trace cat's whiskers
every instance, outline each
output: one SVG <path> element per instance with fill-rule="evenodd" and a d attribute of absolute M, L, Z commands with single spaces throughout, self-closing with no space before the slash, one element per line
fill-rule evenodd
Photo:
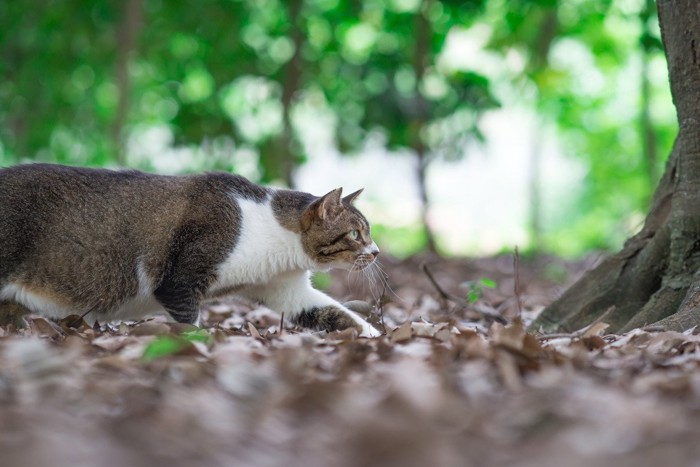
<path fill-rule="evenodd" d="M 375 302 L 379 302 L 387 291 L 401 303 L 407 303 L 393 289 L 388 282 L 388 276 L 381 266 L 380 262 L 372 257 L 363 254 L 357 256 L 348 271 L 346 279 L 346 285 L 349 289 L 351 281 L 350 276 L 357 272 L 362 272 L 361 278 L 366 280 L 370 295 Z M 355 276 L 354 281 L 358 280 L 359 274 Z"/>
<path fill-rule="evenodd" d="M 346 278 L 346 287 L 350 288 L 350 278 L 352 275 L 355 283 L 362 277 L 367 278 L 367 271 L 368 263 L 365 255 L 359 255 L 354 259 L 353 263 L 349 269 Z M 362 272 L 362 275 L 352 273 Z"/>
<path fill-rule="evenodd" d="M 373 298 L 375 302 L 381 298 L 379 291 L 379 287 L 377 287 L 376 269 L 374 267 L 374 262 L 364 269 L 365 276 L 369 283 L 369 291 Z"/>
<path fill-rule="evenodd" d="M 362 270 L 363 276 L 367 281 L 372 298 L 376 300 L 376 294 L 374 290 L 374 286 L 371 268 L 370 266 L 366 265 L 365 266 Z"/>
<path fill-rule="evenodd" d="M 359 258 L 360 257 L 356 258 L 348 271 L 346 278 L 346 287 L 350 289 L 350 279 L 353 274 L 354 273 L 359 271 L 363 268 L 358 264 Z"/>
<path fill-rule="evenodd" d="M 375 260 L 372 266 L 376 268 L 377 274 L 384 288 L 390 292 L 400 303 L 405 304 L 408 302 L 399 296 L 388 283 L 388 275 L 383 269 L 380 262 L 377 260 Z"/>
<path fill-rule="evenodd" d="M 373 268 L 374 258 L 368 255 L 362 254 L 357 257 L 355 261 L 357 263 L 359 263 L 362 273 L 362 277 L 367 281 L 370 294 L 375 302 L 378 298 L 378 288 L 376 287 L 377 283 L 375 275 L 375 272 Z"/>

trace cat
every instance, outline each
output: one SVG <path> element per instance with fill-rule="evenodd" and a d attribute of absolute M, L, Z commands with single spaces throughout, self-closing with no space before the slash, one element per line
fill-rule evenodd
<path fill-rule="evenodd" d="M 319 197 L 304 192 L 259 186 L 238 175 L 215 173 L 184 176 L 162 176 L 130 170 L 119 171 L 46 164 L 29 164 L 0 169 L 0 318 L 10 322 L 30 312 L 58 320 L 74 313 L 99 321 L 138 319 L 155 312 L 167 312 L 176 322 L 199 324 L 201 301 L 232 294 L 262 303 L 301 327 L 329 331 L 356 327 L 361 336 L 376 337 L 381 333 L 355 312 L 310 285 L 311 271 L 326 271 L 332 268 L 363 269 L 372 265 L 380 251 L 370 237 L 369 222 L 352 204 L 362 190 L 343 197 L 341 187 Z"/>

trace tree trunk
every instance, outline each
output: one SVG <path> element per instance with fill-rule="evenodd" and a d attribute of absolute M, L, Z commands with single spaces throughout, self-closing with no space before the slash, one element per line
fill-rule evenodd
<path fill-rule="evenodd" d="M 529 215 L 530 249 L 537 254 L 542 251 L 542 217 L 541 194 L 542 156 L 543 142 L 545 135 L 545 122 L 538 119 L 534 122 L 532 135 L 534 136 L 530 154 L 528 179 Z M 528 68 L 533 75 L 544 72 L 550 67 L 548 59 L 551 46 L 556 36 L 558 28 L 556 4 L 554 4 L 545 10 L 539 26 L 539 32 L 533 45 Z"/>
<path fill-rule="evenodd" d="M 542 209 L 541 202 L 542 142 L 544 135 L 543 124 L 536 120 L 532 133 L 534 136 L 531 149 L 529 161 L 528 182 L 529 214 L 530 249 L 536 253 L 542 252 Z"/>
<path fill-rule="evenodd" d="M 415 116 L 411 124 L 411 146 L 415 153 L 417 158 L 416 178 L 419 190 L 421 218 L 428 250 L 433 253 L 438 253 L 434 233 L 430 225 L 428 217 L 430 206 L 430 200 L 427 188 L 426 175 L 429 159 L 428 149 L 423 142 L 422 135 L 428 113 L 427 103 L 420 90 L 420 84 L 423 80 L 430 55 L 431 26 L 426 16 L 431 5 L 431 1 L 426 1 L 416 13 L 414 29 L 415 33 L 415 40 L 413 54 L 413 68 L 416 83 L 415 100 Z"/>
<path fill-rule="evenodd" d="M 118 97 L 117 109 L 112 128 L 112 139 L 116 153 L 117 163 L 122 166 L 126 165 L 126 156 L 123 145 L 123 131 L 130 105 L 130 96 L 131 86 L 129 72 L 130 57 L 136 45 L 136 39 L 141 26 L 143 13 L 142 6 L 142 0 L 127 0 L 123 5 L 123 11 L 117 34 L 116 84 Z"/>
<path fill-rule="evenodd" d="M 573 331 L 606 314 L 604 321 L 611 325 L 610 331 L 624 331 L 654 323 L 667 329 L 684 330 L 700 324 L 700 10 L 697 6 L 697 0 L 658 0 L 658 10 L 663 42 L 667 58 L 673 102 L 676 107 L 679 125 L 679 133 L 653 199 L 651 208 L 641 232 L 629 239 L 621 251 L 607 259 L 581 279 L 545 310 L 531 326 L 532 330 L 553 331 Z"/>
<path fill-rule="evenodd" d="M 640 121 L 642 136 L 642 145 L 644 154 L 644 158 L 647 168 L 647 172 L 650 183 L 656 183 L 658 178 L 657 167 L 658 160 L 656 139 L 651 112 L 651 101 L 650 62 L 653 46 L 650 39 L 652 35 L 650 23 L 654 6 L 654 0 L 646 0 L 644 8 L 640 14 L 640 20 L 643 29 L 641 42 L 642 48 L 642 55 L 640 92 L 641 98 Z"/>
<path fill-rule="evenodd" d="M 427 183 L 426 172 L 428 164 L 428 157 L 426 153 L 426 149 L 421 142 L 413 145 L 417 155 L 417 168 L 416 177 L 419 193 L 419 198 L 421 203 L 420 210 L 420 216 L 426 239 L 426 246 L 429 252 L 433 253 L 437 253 L 437 247 L 434 233 L 430 225 L 429 218 L 429 214 L 430 202 L 427 187 Z M 420 132 L 416 131 L 417 135 Z"/>
<path fill-rule="evenodd" d="M 289 9 L 291 32 L 291 37 L 294 47 L 293 55 L 284 67 L 282 83 L 283 125 L 282 134 L 279 139 L 278 168 L 280 176 L 290 188 L 294 188 L 293 172 L 298 162 L 293 148 L 294 142 L 294 134 L 291 119 L 291 110 L 300 87 L 302 68 L 302 48 L 304 44 L 304 36 L 299 23 L 304 0 L 290 0 L 287 4 Z"/>

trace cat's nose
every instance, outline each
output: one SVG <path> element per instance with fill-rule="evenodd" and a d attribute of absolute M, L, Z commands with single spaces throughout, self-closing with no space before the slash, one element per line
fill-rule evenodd
<path fill-rule="evenodd" d="M 375 243 L 374 242 L 368 247 L 367 248 L 367 254 L 371 255 L 373 258 L 373 259 L 377 257 L 379 255 L 380 251 Z"/>

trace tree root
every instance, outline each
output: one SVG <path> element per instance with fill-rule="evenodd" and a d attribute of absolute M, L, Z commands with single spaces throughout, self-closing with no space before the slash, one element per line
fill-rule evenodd
<path fill-rule="evenodd" d="M 588 273 L 568 290 L 556 301 L 544 310 L 531 326 L 531 329 L 547 332 L 572 332 L 592 322 L 611 307 L 615 306 L 615 312 L 606 318 L 611 330 L 615 331 L 625 327 L 628 322 L 634 318 L 661 286 L 661 278 L 667 266 L 669 243 L 668 229 L 663 228 L 652 237 L 633 237 L 621 252 L 605 260 L 597 267 Z"/>
<path fill-rule="evenodd" d="M 678 311 L 659 320 L 656 324 L 668 330 L 682 331 L 690 329 L 696 326 L 700 326 L 700 270 L 693 277 L 693 282 L 686 292 L 678 309 Z"/>

